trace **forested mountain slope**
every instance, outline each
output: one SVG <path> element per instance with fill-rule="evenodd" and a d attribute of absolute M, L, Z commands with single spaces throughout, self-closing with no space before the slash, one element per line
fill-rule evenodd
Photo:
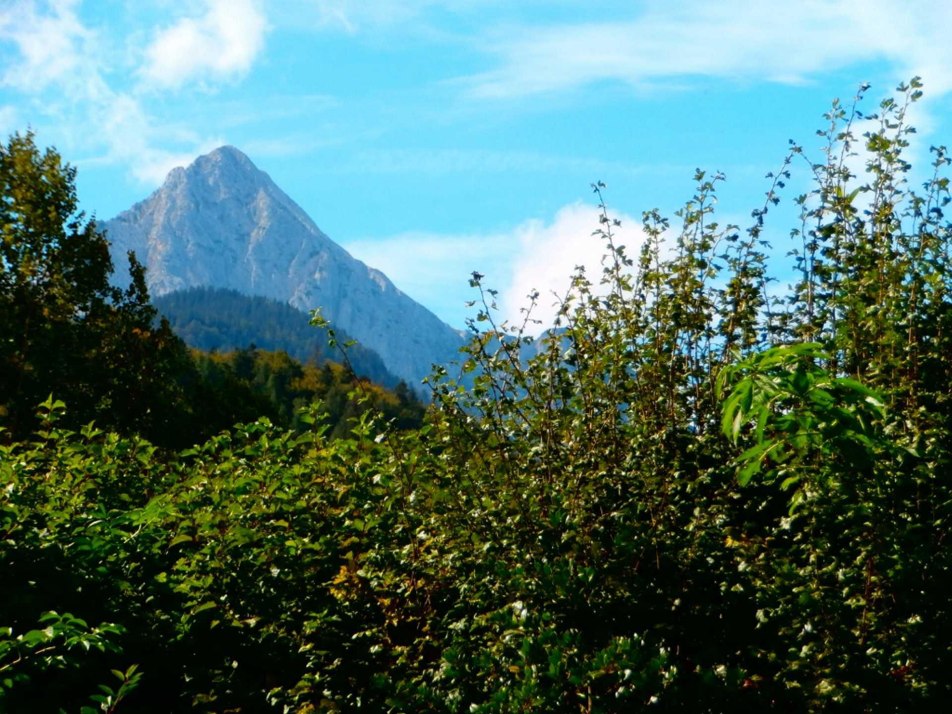
<path fill-rule="evenodd" d="M 327 331 L 311 326 L 309 315 L 285 303 L 267 298 L 247 296 L 233 290 L 202 287 L 167 293 L 152 300 L 159 314 L 167 319 L 173 331 L 190 346 L 205 351 L 227 351 L 246 348 L 252 345 L 264 350 L 283 351 L 300 362 L 321 364 L 329 360 L 342 362 L 342 352 L 329 348 Z M 401 380 L 388 371 L 379 356 L 356 342 L 346 348 L 350 364 L 355 373 L 385 386 L 396 387 Z M 338 331 L 337 338 L 341 345 L 352 342 L 346 332 Z"/>

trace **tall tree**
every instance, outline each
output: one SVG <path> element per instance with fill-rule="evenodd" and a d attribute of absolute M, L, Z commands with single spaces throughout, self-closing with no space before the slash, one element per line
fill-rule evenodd
<path fill-rule="evenodd" d="M 113 267 L 107 239 L 78 208 L 74 167 L 64 163 L 56 149 L 38 150 L 32 132 L 13 135 L 0 149 L 0 372 L 0 422 L 14 438 L 31 430 L 35 406 L 51 393 L 67 402 L 73 424 L 94 418 L 107 421 L 152 419 L 150 387 L 168 383 L 159 366 L 177 347 L 167 326 L 153 327 L 155 313 L 149 303 L 142 266 L 130 255 L 131 284 L 125 291 L 109 283 Z"/>

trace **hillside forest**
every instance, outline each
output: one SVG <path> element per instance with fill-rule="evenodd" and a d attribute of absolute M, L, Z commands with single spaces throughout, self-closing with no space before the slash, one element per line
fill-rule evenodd
<path fill-rule="evenodd" d="M 602 274 L 576 273 L 561 301 L 557 328 L 537 339 L 530 300 L 521 326 L 497 323 L 493 290 L 474 272 L 475 314 L 458 364 L 434 369 L 424 407 L 405 384 L 392 392 L 357 377 L 340 342 L 340 363 L 302 364 L 285 354 L 252 348 L 213 353 L 188 350 L 150 303 L 142 266 L 130 255 L 128 288 L 112 287 L 107 240 L 76 208 L 75 173 L 53 149 L 38 150 L 32 134 L 12 136 L 0 155 L 0 712 L 99 712 L 849 712 L 944 711 L 952 694 L 952 463 L 952 274 L 947 151 L 933 146 L 931 168 L 910 165 L 907 111 L 922 94 L 916 79 L 866 112 L 864 96 L 829 109 L 815 150 L 791 144 L 744 227 L 719 223 L 715 199 L 725 177 L 698 170 L 693 194 L 673 216 L 645 212 L 643 247 L 620 246 L 601 183 L 592 187 L 603 211 L 593 237 L 605 248 Z M 800 215 L 791 227 L 772 224 L 787 212 Z"/>
<path fill-rule="evenodd" d="M 196 287 L 165 294 L 152 300 L 153 306 L 168 321 L 172 331 L 188 345 L 206 352 L 226 352 L 245 348 L 253 344 L 266 351 L 283 352 L 302 364 L 341 361 L 341 354 L 328 345 L 327 335 L 323 331 L 310 329 L 310 316 L 286 303 L 258 296 L 247 296 L 232 290 L 204 287 Z M 409 389 L 407 385 L 400 387 L 401 380 L 388 371 L 379 355 L 363 347 L 343 331 L 336 329 L 337 339 L 341 344 L 347 344 L 347 362 L 355 373 L 385 387 Z"/>

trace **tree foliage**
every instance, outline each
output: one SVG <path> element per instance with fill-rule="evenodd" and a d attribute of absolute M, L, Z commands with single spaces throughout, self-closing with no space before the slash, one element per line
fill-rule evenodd
<path fill-rule="evenodd" d="M 267 421 L 241 426 L 170 458 L 144 440 L 58 424 L 59 403 L 48 401 L 36 436 L 0 448 L 0 614 L 0 700 L 9 710 L 82 706 L 94 683 L 123 680 L 121 708 L 131 711 L 386 711 L 399 712 L 860 711 L 940 710 L 950 697 L 950 477 L 949 244 L 947 158 L 935 148 L 935 172 L 920 193 L 907 185 L 905 112 L 920 93 L 916 80 L 885 101 L 863 137 L 853 135 L 857 109 L 832 108 L 821 161 L 794 144 L 747 229 L 717 223 L 714 200 L 723 177 L 698 171 L 696 193 L 672 219 L 648 211 L 642 224 L 648 241 L 636 255 L 617 243 L 607 208 L 595 233 L 607 248 L 601 275 L 576 274 L 561 302 L 560 325 L 539 341 L 532 337 L 531 304 L 522 325 L 496 325 L 492 292 L 473 274 L 479 307 L 457 377 L 444 370 L 430 380 L 434 402 L 421 429 L 401 431 L 362 411 L 347 438 L 333 440 L 317 408 L 298 412 L 305 430 L 278 429 Z M 786 293 L 769 283 L 767 220 L 798 165 L 806 168 L 815 188 L 794 200 L 803 210 L 794 238 L 797 273 Z M 251 354 L 233 364 L 236 375 L 262 368 Z M 34 634 L 62 612 L 62 629 Z"/>
<path fill-rule="evenodd" d="M 78 209 L 74 171 L 53 148 L 40 152 L 31 133 L 14 135 L 0 150 L 0 320 L 0 418 L 10 433 L 19 438 L 32 431 L 36 406 L 52 392 L 69 403 L 71 422 L 76 425 L 94 418 L 105 424 L 150 432 L 164 415 L 160 406 L 175 398 L 168 390 L 173 381 L 169 370 L 178 346 L 166 323 L 154 325 L 155 313 L 149 303 L 143 270 L 133 255 L 129 256 L 130 284 L 124 291 L 109 284 L 112 264 L 106 239 Z"/>
<path fill-rule="evenodd" d="M 206 353 L 196 350 L 191 353 L 194 369 L 187 378 L 185 388 L 187 411 L 182 415 L 190 424 L 188 439 L 179 442 L 182 447 L 202 441 L 238 423 L 253 422 L 264 416 L 277 426 L 297 430 L 309 428 L 300 420 L 301 410 L 315 403 L 322 404 L 332 438 L 348 436 L 355 420 L 367 411 L 378 414 L 396 429 L 411 429 L 421 426 L 425 406 L 403 383 L 390 390 L 356 376 L 350 368 L 327 360 L 322 365 L 302 364 L 282 351 L 273 352 L 250 347 L 224 353 Z"/>

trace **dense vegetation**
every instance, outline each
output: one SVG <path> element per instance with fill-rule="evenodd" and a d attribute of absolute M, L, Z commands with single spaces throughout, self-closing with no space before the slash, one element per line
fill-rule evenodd
<path fill-rule="evenodd" d="M 253 345 L 268 351 L 282 351 L 304 364 L 339 360 L 340 356 L 329 348 L 327 338 L 323 333 L 309 328 L 311 316 L 285 303 L 258 296 L 247 296 L 231 290 L 199 287 L 174 292 L 152 299 L 156 310 L 168 320 L 173 332 L 190 346 L 206 352 L 237 350 Z M 347 350 L 352 371 L 378 384 L 392 388 L 399 387 L 400 380 L 389 372 L 380 357 L 373 351 L 355 344 Z M 350 337 L 338 329 L 338 340 L 350 343 Z"/>
<path fill-rule="evenodd" d="M 208 353 L 193 351 L 188 387 L 191 407 L 187 415 L 190 422 L 190 444 L 206 439 L 239 422 L 249 422 L 264 417 L 277 426 L 298 431 L 309 428 L 301 419 L 301 410 L 317 401 L 322 405 L 331 438 L 348 436 L 354 420 L 367 411 L 380 416 L 395 429 L 417 428 L 423 423 L 424 405 L 404 383 L 398 383 L 394 390 L 388 390 L 363 378 L 358 379 L 350 365 L 346 366 L 327 360 L 319 367 L 314 363 L 302 364 L 282 351 L 270 352 L 251 347 L 224 353 Z"/>
<path fill-rule="evenodd" d="M 906 109 L 920 94 L 915 81 L 867 118 L 868 134 L 854 136 L 855 110 L 833 105 L 821 161 L 794 145 L 748 230 L 718 224 L 713 209 L 720 177 L 697 172 L 697 191 L 673 220 L 645 213 L 646 246 L 635 256 L 616 243 L 607 210 L 597 232 L 607 248 L 602 276 L 576 275 L 561 309 L 560 326 L 539 351 L 522 329 L 495 325 L 491 292 L 472 276 L 482 302 L 463 361 L 467 389 L 442 372 L 431 379 L 434 404 L 419 430 L 386 429 L 365 411 L 348 439 L 330 440 L 316 407 L 298 415 L 312 428 L 297 433 L 260 422 L 244 425 L 169 458 L 140 438 L 58 426 L 62 403 L 47 400 L 38 432 L 0 450 L 0 625 L 0 702 L 10 711 L 279 711 L 506 712 L 751 711 L 938 711 L 952 694 L 952 604 L 950 422 L 952 287 L 946 150 L 934 148 L 935 170 L 920 193 L 908 185 Z M 765 222 L 797 166 L 806 168 L 814 188 L 796 199 L 802 219 L 792 234 L 797 275 L 787 291 L 769 283 Z"/>
<path fill-rule="evenodd" d="M 124 290 L 109 285 L 112 264 L 106 239 L 77 210 L 74 169 L 64 166 L 56 151 L 37 152 L 32 135 L 14 136 L 0 151 L 0 305 L 0 414 L 8 431 L 18 437 L 31 433 L 35 408 L 53 390 L 70 404 L 71 412 L 110 425 L 125 424 L 136 431 L 153 432 L 156 416 L 146 404 L 158 406 L 173 400 L 170 368 L 176 363 L 176 341 L 166 325 L 153 326 L 155 314 L 149 303 L 142 267 L 129 255 L 129 287 Z"/>

